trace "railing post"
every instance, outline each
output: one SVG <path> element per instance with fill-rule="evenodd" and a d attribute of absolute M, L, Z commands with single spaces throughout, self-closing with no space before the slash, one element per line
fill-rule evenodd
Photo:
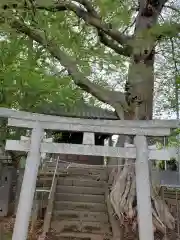
<path fill-rule="evenodd" d="M 12 240 L 26 240 L 27 238 L 29 222 L 30 220 L 32 207 L 33 205 L 33 201 L 36 185 L 37 176 L 38 172 L 38 168 L 40 163 L 40 150 L 41 142 L 43 135 L 43 130 L 39 122 L 36 122 L 36 123 L 32 131 L 30 147 L 30 150 L 27 158 L 26 163 L 23 181 L 22 185 L 21 190 L 18 207 L 16 217 Z"/>
<path fill-rule="evenodd" d="M 152 219 L 151 197 L 150 194 L 150 179 L 149 174 L 148 153 L 148 148 L 147 141 L 145 136 L 136 136 L 134 142 L 134 143 L 136 147 L 136 180 L 137 202 L 138 218 L 139 234 L 139 240 L 154 240 L 153 224 Z"/>

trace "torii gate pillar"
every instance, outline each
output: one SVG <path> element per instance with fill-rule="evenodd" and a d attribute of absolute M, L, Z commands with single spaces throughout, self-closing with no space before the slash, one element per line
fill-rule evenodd
<path fill-rule="evenodd" d="M 149 154 L 147 140 L 145 136 L 137 136 L 139 135 L 135 136 L 134 143 L 136 147 L 136 181 L 137 201 L 138 219 L 139 235 L 139 239 L 142 240 L 146 239 L 147 240 L 154 240 L 154 235 L 152 217 L 151 198 L 150 185 L 151 187 L 149 172 L 149 164 L 148 162 L 149 158 Z"/>
<path fill-rule="evenodd" d="M 43 130 L 39 122 L 36 122 L 36 123 L 32 131 L 31 139 L 30 148 L 26 162 L 25 170 L 24 175 L 19 201 L 16 217 L 12 240 L 26 240 L 27 238 L 29 223 L 31 215 L 31 211 L 32 209 L 37 177 L 41 154 L 40 152 L 41 142 L 43 135 Z"/>

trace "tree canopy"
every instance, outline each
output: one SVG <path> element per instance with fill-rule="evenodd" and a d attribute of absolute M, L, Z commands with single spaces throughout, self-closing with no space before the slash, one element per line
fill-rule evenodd
<path fill-rule="evenodd" d="M 116 109 L 117 105 L 116 103 L 120 102 L 128 108 L 123 89 L 128 76 L 128 66 L 134 51 L 142 51 L 141 45 L 145 45 L 144 42 L 149 42 L 152 37 L 155 42 L 156 48 L 155 82 L 157 82 L 155 92 L 155 102 L 156 110 L 163 107 L 168 108 L 174 107 L 175 95 L 174 78 L 178 79 L 179 74 L 175 68 L 175 61 L 178 66 L 178 47 L 179 16 L 178 3 L 166 1 L 162 1 L 161 11 L 158 17 L 158 22 L 149 28 L 138 32 L 139 36 L 137 39 L 133 32 L 137 21 L 138 15 L 145 1 L 106 1 L 102 0 L 96 1 L 79 0 L 71 1 L 29 1 L 17 1 L 9 0 L 1 2 L 1 72 L 2 76 L 1 105 L 6 100 L 6 106 L 19 107 L 17 102 L 21 99 L 22 105 L 28 105 L 21 107 L 29 110 L 41 101 L 46 99 L 63 103 L 68 98 L 75 99 L 78 94 L 83 94 L 74 85 L 71 81 L 71 77 L 75 84 L 95 98 L 108 104 Z M 10 92 L 12 88 L 13 93 L 4 99 L 6 91 Z M 166 71 L 162 70 L 166 67 Z M 113 90 L 116 90 L 116 95 Z"/>

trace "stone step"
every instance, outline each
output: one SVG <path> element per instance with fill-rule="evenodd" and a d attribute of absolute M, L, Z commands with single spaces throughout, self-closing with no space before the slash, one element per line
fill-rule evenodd
<path fill-rule="evenodd" d="M 66 175 L 64 174 L 71 176 L 82 176 L 91 178 L 96 179 L 106 180 L 107 178 L 107 173 L 106 168 L 98 169 L 87 167 L 89 168 L 77 168 L 73 167 L 75 168 L 70 168 L 64 169 L 58 168 L 57 173 L 61 175 Z M 40 172 L 41 175 L 46 174 L 52 174 L 54 172 L 55 168 L 55 166 L 51 165 L 53 166 L 49 165 L 51 166 L 45 166 Z"/>
<path fill-rule="evenodd" d="M 88 221 L 97 222 L 108 223 L 108 215 L 106 213 L 100 212 L 81 211 L 73 210 L 62 210 L 60 211 L 53 211 L 53 214 L 52 219 L 57 221 L 64 220 L 72 220 L 85 221 L 83 222 Z"/>
<path fill-rule="evenodd" d="M 102 166 L 101 168 L 101 166 L 91 165 L 85 165 L 81 164 L 75 165 L 74 166 L 71 164 L 65 164 L 65 165 L 59 162 L 58 166 L 57 167 L 59 169 L 63 171 L 64 170 L 70 170 L 75 171 L 80 169 L 81 170 L 85 170 L 83 171 L 90 170 L 92 172 L 98 172 L 96 171 L 100 172 L 105 170 L 103 169 L 106 169 L 106 166 Z M 57 162 L 46 162 L 42 168 L 42 169 L 50 167 L 48 168 L 56 168 L 56 163 Z"/>
<path fill-rule="evenodd" d="M 55 196 L 55 201 L 68 201 L 81 202 L 98 203 L 104 203 L 105 201 L 105 196 L 101 195 L 97 195 L 83 194 L 79 194 L 63 193 L 56 193 Z"/>
<path fill-rule="evenodd" d="M 68 232 L 74 232 L 91 233 L 104 234 L 107 236 L 111 236 L 112 234 L 110 226 L 108 223 L 92 222 L 71 221 L 69 220 L 63 220 L 61 221 L 52 221 L 51 224 L 51 228 L 56 231 L 55 232 L 59 233 Z"/>
<path fill-rule="evenodd" d="M 75 177 L 83 178 L 91 180 L 102 181 L 107 181 L 108 177 L 106 173 L 105 172 L 100 174 L 96 174 L 82 173 L 76 173 L 62 172 L 64 173 L 60 172 L 57 172 L 57 176 L 60 177 L 72 177 L 77 178 Z M 52 177 L 53 179 L 54 171 L 52 170 L 44 171 L 46 170 L 42 171 L 38 173 L 40 177 L 45 176 Z"/>
<path fill-rule="evenodd" d="M 63 240 L 67 239 L 65 240 L 77 240 L 81 239 L 88 240 L 107 240 L 111 239 L 106 237 L 106 236 L 100 234 L 86 233 L 79 233 L 69 232 L 65 232 L 67 233 L 63 233 L 55 234 L 59 237 L 60 237 L 61 240 L 62 240 L 63 237 Z"/>
<path fill-rule="evenodd" d="M 84 211 L 82 210 L 88 211 L 95 212 L 99 211 L 97 212 L 105 212 L 107 211 L 105 203 L 96 203 L 80 202 L 63 201 L 55 201 L 54 204 L 54 211 L 59 210 L 65 210 L 63 209 L 71 210 Z"/>
<path fill-rule="evenodd" d="M 89 187 L 73 186 L 64 186 L 58 185 L 56 189 L 56 192 L 59 193 L 66 193 L 83 194 L 100 195 L 104 195 L 105 193 L 105 188 Z"/>
<path fill-rule="evenodd" d="M 101 188 L 105 188 L 107 186 L 107 182 L 105 181 L 99 181 L 90 179 L 86 179 L 83 177 L 78 176 L 74 177 L 70 177 L 66 176 L 67 177 L 60 177 L 59 176 L 57 185 L 60 186 L 79 186 L 86 187 Z M 50 188 L 52 183 L 53 176 L 47 177 L 43 176 L 38 178 L 36 185 L 38 187 L 46 187 Z"/>
<path fill-rule="evenodd" d="M 106 181 L 101 180 L 85 179 L 86 178 L 79 176 L 75 176 L 77 177 L 59 177 L 58 180 L 58 185 L 63 185 L 74 186 L 95 187 L 100 188 L 98 187 L 102 188 L 106 186 L 107 185 Z"/>
<path fill-rule="evenodd" d="M 93 165 L 83 164 L 67 163 L 69 162 L 65 163 L 59 162 L 58 164 L 58 168 L 64 170 L 68 169 L 72 170 L 76 170 L 75 171 L 80 169 L 85 170 L 91 170 L 92 172 L 94 171 L 98 171 L 98 172 L 106 170 L 107 167 L 102 165 L 103 166 L 97 165 Z M 43 167 L 43 168 L 48 167 L 54 167 L 55 169 L 56 165 L 56 161 L 51 161 L 53 162 L 46 162 Z"/>

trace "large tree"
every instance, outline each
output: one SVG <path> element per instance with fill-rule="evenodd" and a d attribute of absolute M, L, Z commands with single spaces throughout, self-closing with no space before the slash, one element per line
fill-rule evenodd
<path fill-rule="evenodd" d="M 36 51 L 41 48 L 41 54 L 46 56 L 48 62 L 55 61 L 56 69 L 61 68 L 65 68 L 65 74 L 71 77 L 76 86 L 77 86 L 100 101 L 113 107 L 120 119 L 152 119 L 154 88 L 154 65 L 156 56 L 167 40 L 178 39 L 180 26 L 179 19 L 179 11 L 173 3 L 167 0 L 141 0 L 137 1 L 101 0 L 97 1 L 83 0 L 61 0 L 57 1 L 49 0 L 43 1 L 37 0 L 16 1 L 11 0 L 1 1 L 0 7 L 1 11 L 0 19 L 2 32 L 1 36 L 6 40 L 10 36 L 17 37 L 24 37 L 29 39 L 31 43 L 30 51 Z M 112 204 L 117 215 L 121 218 L 124 214 L 132 219 L 135 215 L 135 200 L 134 167 L 128 165 L 127 159 L 125 166 L 119 174 L 114 183 L 111 195 Z M 165 205 L 153 191 L 152 192 L 152 203 L 154 224 L 157 229 L 163 232 L 165 226 L 172 228 L 174 221 Z M 126 82 L 123 91 L 118 88 L 114 90 L 113 87 L 117 82 L 112 78 L 117 78 L 117 74 L 121 80 Z M 165 206 L 165 213 L 162 213 L 162 205 Z M 125 184 L 128 178 L 130 178 L 130 184 Z M 124 69 L 128 66 L 128 72 Z M 164 10 L 168 11 L 167 16 Z M 175 15 L 171 14 L 175 10 Z M 118 183 L 120 180 L 120 188 Z M 56 78 L 58 78 L 57 71 Z M 107 74 L 108 77 L 103 76 Z M 59 77 L 61 77 L 61 71 Z"/>

